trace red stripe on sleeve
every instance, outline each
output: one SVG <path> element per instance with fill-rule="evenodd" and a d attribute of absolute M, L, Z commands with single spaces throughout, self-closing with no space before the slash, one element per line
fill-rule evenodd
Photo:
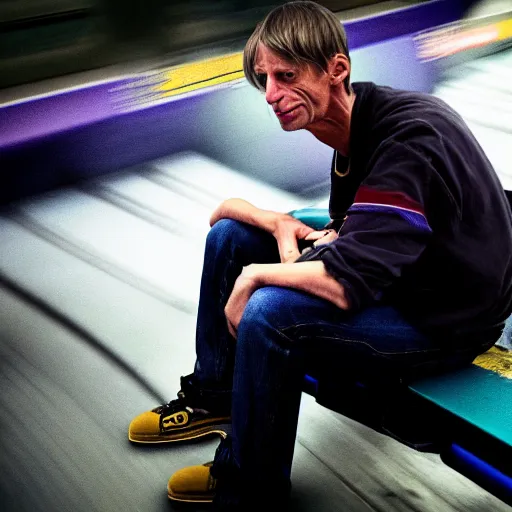
<path fill-rule="evenodd" d="M 362 186 L 359 189 L 355 197 L 354 204 L 358 203 L 361 204 L 378 204 L 391 206 L 408 209 L 424 215 L 424 210 L 422 205 L 405 194 L 401 192 L 379 190 Z"/>

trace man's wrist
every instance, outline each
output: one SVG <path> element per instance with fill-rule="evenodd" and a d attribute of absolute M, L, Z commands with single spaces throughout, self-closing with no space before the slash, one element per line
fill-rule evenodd
<path fill-rule="evenodd" d="M 243 268 L 242 276 L 249 281 L 254 290 L 264 285 L 265 267 L 268 265 L 262 264 L 251 264 Z"/>
<path fill-rule="evenodd" d="M 259 209 L 257 213 L 257 224 L 264 230 L 273 235 L 276 232 L 280 215 L 282 214 L 268 210 Z"/>

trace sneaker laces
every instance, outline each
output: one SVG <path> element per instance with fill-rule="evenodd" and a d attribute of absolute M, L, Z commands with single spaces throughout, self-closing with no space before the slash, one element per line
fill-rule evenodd
<path fill-rule="evenodd" d="M 166 404 L 160 405 L 151 411 L 159 414 L 166 413 L 170 413 L 177 412 L 181 410 L 185 410 L 191 414 L 194 413 L 194 409 L 186 404 L 185 399 L 185 393 L 180 390 L 177 395 L 179 397 L 170 401 Z"/>

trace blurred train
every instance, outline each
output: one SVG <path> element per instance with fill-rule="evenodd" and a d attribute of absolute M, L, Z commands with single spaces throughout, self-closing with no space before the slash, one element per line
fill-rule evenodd
<path fill-rule="evenodd" d="M 0 4 L 0 88 L 70 73 L 101 67 L 139 58 L 158 57 L 204 45 L 246 37 L 265 13 L 280 3 L 273 0 L 125 0 L 3 0 Z M 319 3 L 337 11 L 379 4 L 409 4 L 412 2 L 379 2 L 375 0 L 327 0 Z"/>
<path fill-rule="evenodd" d="M 120 170 L 182 150 L 198 151 L 231 167 L 293 193 L 314 197 L 328 188 L 321 170 L 329 166 L 331 151 L 314 143 L 303 133 L 283 135 L 257 95 L 242 78 L 241 55 L 245 41 L 263 15 L 281 2 L 268 0 L 170 1 L 162 0 L 3 0 L 0 4 L 0 147 L 4 180 L 0 195 L 0 204 L 80 179 Z M 326 0 L 319 2 L 337 13 L 347 32 L 352 61 L 352 81 L 369 81 L 406 89 L 433 92 L 446 71 L 469 60 L 506 49 L 512 41 L 512 2 L 508 0 L 391 0 Z M 187 95 L 203 93 L 201 102 L 190 102 Z M 309 149 L 299 157 L 293 149 L 298 144 Z M 231 88 L 228 92 L 219 89 L 222 81 Z M 293 180 L 284 169 L 294 169 Z M 247 146 L 255 158 L 247 158 Z"/>
<path fill-rule="evenodd" d="M 3 0 L 0 4 L 0 89 L 62 75 L 140 59 L 180 60 L 179 53 L 210 45 L 231 45 L 247 37 L 264 14 L 277 5 L 284 3 L 272 0 L 61 0 Z M 401 0 L 389 1 L 367 0 L 325 0 L 317 2 L 340 14 L 342 20 L 371 16 L 422 4 L 439 3 L 426 0 Z M 511 5 L 509 0 L 478 2 L 474 0 L 451 0 L 439 9 L 450 12 L 444 20 L 441 14 L 435 22 L 441 24 L 468 16 L 483 15 L 498 15 Z M 375 34 L 377 39 L 387 38 L 389 33 Z M 416 19 L 412 24 L 417 24 L 422 20 Z M 412 27 L 403 26 L 404 31 Z"/>

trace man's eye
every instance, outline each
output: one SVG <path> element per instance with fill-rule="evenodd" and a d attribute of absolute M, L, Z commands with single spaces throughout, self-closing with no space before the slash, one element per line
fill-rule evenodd
<path fill-rule="evenodd" d="M 267 80 L 267 76 L 263 74 L 257 74 L 256 77 L 258 82 L 261 87 L 265 89 L 266 87 Z"/>
<path fill-rule="evenodd" d="M 294 72 L 287 72 L 285 73 L 284 74 L 285 78 L 288 79 L 293 79 L 295 76 Z"/>

